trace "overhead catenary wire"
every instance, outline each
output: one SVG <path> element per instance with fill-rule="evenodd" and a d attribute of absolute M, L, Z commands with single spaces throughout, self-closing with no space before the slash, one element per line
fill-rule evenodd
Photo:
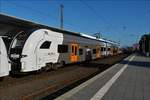
<path fill-rule="evenodd" d="M 89 4 L 82 0 L 79 1 L 86 6 L 94 15 L 95 13 L 95 16 L 99 18 L 100 17 L 97 13 L 94 8 L 89 5 Z M 103 19 L 102 16 L 101 18 Z"/>
<path fill-rule="evenodd" d="M 89 9 L 98 19 L 100 25 L 101 25 L 101 21 L 102 21 L 107 25 L 106 28 L 108 32 L 108 29 L 111 29 L 109 28 L 114 27 L 110 22 L 103 17 L 99 15 L 95 9 L 96 8 L 94 8 L 86 2 L 84 1 L 86 0 L 78 0 Z M 101 35 L 102 35 L 102 33 L 100 31 Z M 120 43 L 120 41 L 117 42 Z M 109 37 L 110 39 L 110 34 Z M 101 28 L 101 30 L 102 30 L 102 29 Z M 105 37 L 103 37 L 103 38 L 104 38 Z M 102 37 L 102 36 L 101 36 L 101 37 Z"/>
<path fill-rule="evenodd" d="M 88 8 L 98 19 L 98 20 L 100 23 L 101 25 L 101 21 L 102 21 L 108 25 L 108 27 L 113 26 L 111 24 L 107 24 L 110 22 L 106 21 L 106 19 L 105 19 L 97 13 L 97 11 L 91 6 L 86 2 L 84 0 L 80 0 L 80 2 Z"/>
<path fill-rule="evenodd" d="M 87 2 L 85 2 L 85 0 L 78 0 L 84 5 L 98 18 L 99 24 L 101 26 L 102 23 L 101 23 L 103 21 L 107 25 L 106 28 L 107 30 L 112 27 L 113 25 L 107 20 L 98 14 L 96 10 L 90 5 Z M 101 30 L 102 30 L 102 29 Z M 101 33 L 101 32 L 100 32 Z M 102 34 L 101 34 L 102 35 Z M 109 38 L 110 38 L 110 37 Z"/>

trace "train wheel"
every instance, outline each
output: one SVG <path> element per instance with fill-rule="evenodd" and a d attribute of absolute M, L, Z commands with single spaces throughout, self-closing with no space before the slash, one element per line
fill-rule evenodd
<path fill-rule="evenodd" d="M 43 72 L 45 70 L 42 68 L 38 70 L 37 69 L 36 73 L 39 74 Z"/>
<path fill-rule="evenodd" d="M 59 66 L 59 64 L 52 64 L 52 68 L 53 70 L 57 70 Z"/>
<path fill-rule="evenodd" d="M 61 61 L 60 64 L 59 68 L 60 67 L 63 67 L 65 65 L 65 61 Z"/>
<path fill-rule="evenodd" d="M 4 80 L 3 79 L 3 77 L 0 77 L 0 81 Z"/>
<path fill-rule="evenodd" d="M 49 71 L 53 68 L 53 64 L 52 63 L 48 63 L 48 65 L 47 63 L 45 67 L 43 67 L 44 72 L 45 71 Z"/>

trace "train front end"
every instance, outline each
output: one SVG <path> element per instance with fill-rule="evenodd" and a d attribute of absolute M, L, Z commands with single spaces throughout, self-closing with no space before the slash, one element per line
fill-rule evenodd
<path fill-rule="evenodd" d="M 23 31 L 21 31 L 17 32 L 17 33 L 13 38 L 10 44 L 8 51 L 9 58 L 11 62 L 11 72 L 14 73 L 22 71 L 21 70 L 21 62 L 20 61 L 22 57 L 25 57 L 25 55 L 22 55 L 22 53 L 23 47 L 29 35 L 27 32 Z"/>

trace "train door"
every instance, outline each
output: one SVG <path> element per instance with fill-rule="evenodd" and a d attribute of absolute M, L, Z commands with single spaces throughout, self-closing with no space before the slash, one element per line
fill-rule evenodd
<path fill-rule="evenodd" d="M 96 49 L 96 58 L 100 58 L 101 54 L 100 56 L 100 46 L 97 46 Z"/>
<path fill-rule="evenodd" d="M 113 54 L 114 50 L 114 47 L 111 47 L 110 49 L 111 55 L 114 55 L 114 52 Z"/>
<path fill-rule="evenodd" d="M 71 57 L 70 58 L 71 62 L 77 62 L 78 60 L 78 54 L 77 56 L 78 48 L 78 44 L 71 44 Z"/>
<path fill-rule="evenodd" d="M 9 68 L 10 68 L 7 55 L 6 47 L 3 41 L 2 37 L 0 37 L 0 77 L 5 76 L 9 74 Z"/>
<path fill-rule="evenodd" d="M 92 53 L 90 48 L 86 48 L 85 56 L 85 60 L 88 61 L 92 60 Z"/>
<path fill-rule="evenodd" d="M 43 42 L 44 41 L 40 42 L 37 48 L 37 61 L 38 69 L 40 69 L 40 67 L 44 67 L 45 65 L 45 63 L 49 62 L 50 59 L 52 59 L 50 50 L 51 42 L 52 41 L 45 41 Z"/>

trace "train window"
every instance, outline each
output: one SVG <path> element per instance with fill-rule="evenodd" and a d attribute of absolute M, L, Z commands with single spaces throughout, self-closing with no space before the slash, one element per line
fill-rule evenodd
<path fill-rule="evenodd" d="M 101 47 L 101 51 L 103 51 L 103 47 Z"/>
<path fill-rule="evenodd" d="M 74 46 L 72 46 L 72 53 L 74 53 Z"/>
<path fill-rule="evenodd" d="M 83 49 L 79 49 L 79 55 L 83 55 Z"/>
<path fill-rule="evenodd" d="M 106 51 L 106 48 L 103 48 L 103 51 Z"/>
<path fill-rule="evenodd" d="M 110 51 L 110 48 L 108 48 L 108 51 Z"/>
<path fill-rule="evenodd" d="M 49 48 L 51 44 L 51 42 L 49 41 L 45 41 L 40 47 L 40 49 L 49 49 Z"/>
<path fill-rule="evenodd" d="M 67 53 L 68 51 L 68 45 L 58 45 L 58 53 Z"/>
<path fill-rule="evenodd" d="M 96 49 L 93 49 L 93 54 L 96 54 Z"/>
<path fill-rule="evenodd" d="M 75 55 L 77 55 L 77 47 L 75 45 Z"/>

